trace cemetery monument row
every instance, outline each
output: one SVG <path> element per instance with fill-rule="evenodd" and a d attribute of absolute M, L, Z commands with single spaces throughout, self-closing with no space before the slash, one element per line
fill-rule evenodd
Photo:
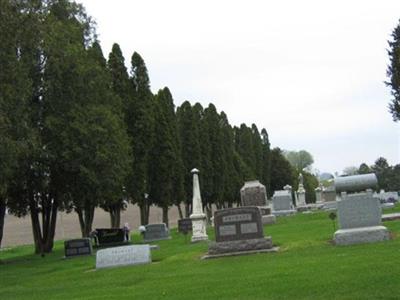
<path fill-rule="evenodd" d="M 338 219 L 340 229 L 335 232 L 334 237 L 335 244 L 340 245 L 346 245 L 381 241 L 389 239 L 389 233 L 386 227 L 382 226 L 381 221 L 381 209 L 379 200 L 373 197 L 372 190 L 368 189 L 366 192 L 350 194 L 344 191 L 341 194 L 341 200 L 338 201 Z M 376 185 L 377 181 L 375 174 L 365 174 L 369 176 L 359 175 L 362 178 L 354 178 L 358 176 L 349 176 L 349 181 L 344 180 L 348 177 L 342 177 L 336 187 L 339 190 L 347 189 L 350 191 L 358 191 L 363 188 L 368 187 L 372 187 Z"/>
<path fill-rule="evenodd" d="M 233 255 L 257 252 L 267 252 L 276 251 L 279 249 L 273 247 L 271 237 L 264 237 L 263 228 L 260 210 L 256 207 L 246 207 L 230 208 L 216 211 L 214 215 L 215 232 L 216 242 L 211 242 L 209 245 L 208 255 L 203 258 L 208 258 L 229 255 Z"/>

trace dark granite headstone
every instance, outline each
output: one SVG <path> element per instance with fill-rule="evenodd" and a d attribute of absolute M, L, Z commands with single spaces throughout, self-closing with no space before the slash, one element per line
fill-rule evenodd
<path fill-rule="evenodd" d="M 251 181 L 245 182 L 244 186 L 242 187 L 240 191 L 241 195 L 241 202 L 242 206 L 266 206 L 266 199 L 267 199 L 265 186 L 262 184 L 257 180 L 253 181 Z"/>
<path fill-rule="evenodd" d="M 123 244 L 125 241 L 124 230 L 120 228 L 102 228 L 100 229 L 95 229 L 98 243 L 99 246 Z"/>
<path fill-rule="evenodd" d="M 182 233 L 186 234 L 191 231 L 192 231 L 192 220 L 189 218 L 186 218 L 178 220 L 178 231 Z"/>
<path fill-rule="evenodd" d="M 70 258 L 68 257 L 72 257 L 84 255 L 91 255 L 92 253 L 92 247 L 91 242 L 89 238 L 81 238 L 83 239 L 78 239 L 68 240 L 64 242 L 65 257 Z"/>
<path fill-rule="evenodd" d="M 150 224 L 145 226 L 146 231 L 144 233 L 144 241 L 146 242 L 155 241 L 159 240 L 170 239 L 169 232 L 169 231 L 165 223 L 161 223 L 159 224 Z"/>
<path fill-rule="evenodd" d="M 261 212 L 259 208 L 255 206 L 232 208 L 216 211 L 214 215 L 215 232 L 216 242 L 211 242 L 209 245 L 208 255 L 203 258 L 216 257 L 230 255 L 245 254 L 259 252 L 264 252 L 277 251 L 277 248 L 273 248 L 271 237 L 264 237 Z"/>
<path fill-rule="evenodd" d="M 262 238 L 264 237 L 260 209 L 257 207 L 241 207 L 237 208 L 233 208 L 216 211 L 214 215 L 215 233 L 217 243 L 218 242 L 252 239 Z"/>

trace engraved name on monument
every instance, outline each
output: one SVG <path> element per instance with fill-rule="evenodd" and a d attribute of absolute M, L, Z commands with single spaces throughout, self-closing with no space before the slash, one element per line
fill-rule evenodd
<path fill-rule="evenodd" d="M 242 207 L 240 208 L 234 208 L 216 211 L 214 217 L 216 237 L 216 241 L 219 242 L 241 240 L 263 238 L 263 231 L 260 210 L 256 207 Z"/>

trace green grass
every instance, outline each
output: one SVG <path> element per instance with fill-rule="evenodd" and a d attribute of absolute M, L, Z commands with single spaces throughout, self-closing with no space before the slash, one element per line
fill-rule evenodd
<path fill-rule="evenodd" d="M 333 227 L 326 211 L 312 214 L 299 214 L 295 216 L 279 218 L 277 224 L 264 227 L 266 235 L 271 235 L 274 243 L 280 246 L 280 251 L 276 253 L 231 257 L 203 261 L 199 258 L 207 252 L 206 243 L 192 244 L 185 241 L 185 237 L 172 230 L 172 239 L 154 243 L 159 245 L 161 249 L 152 251 L 153 264 L 100 270 L 94 271 L 95 256 L 63 260 L 63 242 L 57 242 L 53 253 L 43 258 L 32 254 L 32 246 L 18 247 L 0 252 L 0 299 L 400 299 L 400 221 L 385 222 L 394 237 L 391 241 L 370 244 L 341 247 L 331 245 L 330 240 L 333 234 Z M 215 238 L 211 227 L 209 233 L 210 240 Z M 400 211 L 399 206 L 386 212 Z M 133 236 L 136 242 L 140 241 L 139 236 Z"/>

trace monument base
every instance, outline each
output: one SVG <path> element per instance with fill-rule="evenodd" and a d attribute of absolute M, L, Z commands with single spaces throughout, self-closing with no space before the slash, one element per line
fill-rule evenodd
<path fill-rule="evenodd" d="M 333 210 L 337 210 L 337 201 L 331 201 L 327 202 L 324 202 L 323 205 L 323 210 L 331 211 Z"/>
<path fill-rule="evenodd" d="M 267 215 L 262 215 L 262 223 L 263 225 L 274 224 L 276 223 L 276 216 L 271 214 Z"/>
<path fill-rule="evenodd" d="M 271 212 L 274 214 L 272 215 L 279 216 L 283 216 L 292 215 L 296 213 L 296 210 L 292 209 L 290 210 L 278 210 Z"/>
<path fill-rule="evenodd" d="M 194 243 L 204 241 L 208 241 L 208 235 L 195 235 L 197 236 L 192 236 L 191 238 L 191 242 Z"/>
<path fill-rule="evenodd" d="M 391 221 L 395 220 L 400 219 L 400 213 L 391 213 L 389 214 L 383 214 L 382 217 L 382 222 L 387 221 Z"/>
<path fill-rule="evenodd" d="M 208 236 L 206 232 L 206 217 L 203 213 L 199 215 L 191 215 L 190 217 L 192 220 L 192 230 L 193 234 L 191 238 L 191 242 L 193 243 L 202 241 L 206 241 L 208 240 Z"/>
<path fill-rule="evenodd" d="M 215 255 L 227 253 L 231 253 L 245 251 L 261 250 L 266 249 L 271 249 L 273 246 L 271 237 L 267 237 L 263 238 L 251 239 L 245 240 L 241 240 L 221 242 L 211 242 L 209 246 L 208 255 Z"/>
<path fill-rule="evenodd" d="M 334 235 L 334 240 L 336 245 L 348 245 L 366 243 L 370 243 L 382 241 L 389 240 L 389 232 L 387 228 L 383 226 L 373 226 L 369 227 L 365 227 L 348 229 L 341 229 L 336 231 Z"/>

